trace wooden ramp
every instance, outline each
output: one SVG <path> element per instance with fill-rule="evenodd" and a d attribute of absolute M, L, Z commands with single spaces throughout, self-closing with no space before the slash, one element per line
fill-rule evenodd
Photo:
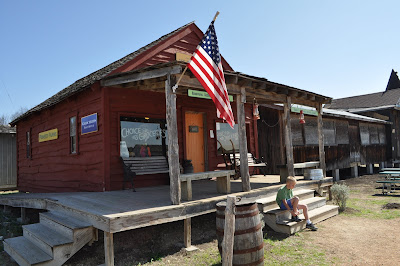
<path fill-rule="evenodd" d="M 74 218 L 68 217 L 56 212 L 40 213 L 40 223 L 27 225 L 23 225 L 23 236 L 4 240 L 4 250 L 20 265 L 62 265 L 86 244 L 94 240 L 96 235 L 95 230 L 91 225 L 87 223 Z"/>
<path fill-rule="evenodd" d="M 288 210 L 281 210 L 277 205 L 275 200 L 276 194 L 275 195 L 257 200 L 260 212 L 263 213 L 265 224 L 275 231 L 278 232 L 290 235 L 295 233 L 305 228 L 306 228 L 306 222 L 303 215 L 298 216 L 303 220 L 300 222 L 290 222 L 291 215 Z M 314 197 L 314 190 L 302 189 L 294 190 L 294 196 L 299 196 L 301 204 L 306 204 L 308 207 L 309 218 L 314 224 L 332 217 L 338 214 L 338 206 L 332 205 L 326 205 L 326 197 Z"/>

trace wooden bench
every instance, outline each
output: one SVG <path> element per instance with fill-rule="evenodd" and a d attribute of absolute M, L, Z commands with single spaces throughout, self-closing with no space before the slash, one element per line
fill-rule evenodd
<path fill-rule="evenodd" d="M 267 163 L 263 162 L 262 160 L 258 159 L 251 153 L 247 153 L 247 159 L 249 168 L 250 167 L 254 167 L 253 170 L 252 174 L 254 174 L 255 171 L 257 166 L 265 177 L 266 174 L 263 168 L 267 166 Z M 230 154 L 230 160 L 233 165 L 233 163 L 236 165 L 240 167 L 240 153 L 236 153 L 234 154 Z"/>
<path fill-rule="evenodd" d="M 162 156 L 154 156 L 152 157 L 120 157 L 123 165 L 124 174 L 123 187 L 124 190 L 125 186 L 125 182 L 131 182 L 133 191 L 135 191 L 133 180 L 137 175 L 155 174 L 162 173 L 169 173 L 169 166 L 166 157 Z"/>
<path fill-rule="evenodd" d="M 221 171 L 211 171 L 195 173 L 183 174 L 180 175 L 181 187 L 181 195 L 183 200 L 192 200 L 192 181 L 194 180 L 209 179 L 214 177 L 218 178 L 216 183 L 217 187 L 217 191 L 220 193 L 226 194 L 230 193 L 231 189 L 230 181 L 230 177 L 235 174 L 235 170 L 223 170 Z"/>
<path fill-rule="evenodd" d="M 395 183 L 400 183 L 400 180 L 380 180 L 375 182 L 378 183 L 382 184 L 382 194 L 384 195 L 389 193 L 392 192 L 392 185 L 397 184 Z M 386 186 L 388 184 L 389 186 L 389 191 L 386 191 L 385 193 L 385 189 L 388 190 Z"/>
<path fill-rule="evenodd" d="M 294 169 L 302 169 L 311 168 L 315 168 L 319 167 L 319 161 L 309 161 L 311 162 L 295 163 L 294 164 Z M 288 170 L 287 165 L 277 165 L 277 166 L 280 170 L 280 183 L 286 183 L 286 180 L 288 176 Z"/>

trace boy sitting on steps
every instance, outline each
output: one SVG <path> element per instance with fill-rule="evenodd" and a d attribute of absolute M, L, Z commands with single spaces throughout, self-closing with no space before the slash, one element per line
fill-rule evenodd
<path fill-rule="evenodd" d="M 281 210 L 289 210 L 292 215 L 291 221 L 298 222 L 302 220 L 298 217 L 299 213 L 299 209 L 303 210 L 303 213 L 306 220 L 306 228 L 310 229 L 315 232 L 318 228 L 314 226 L 314 225 L 309 219 L 308 214 L 308 210 L 307 205 L 299 204 L 299 197 L 293 197 L 293 191 L 292 191 L 296 184 L 296 179 L 292 176 L 288 176 L 286 181 L 286 185 L 281 187 L 278 191 L 276 198 L 276 201 Z"/>

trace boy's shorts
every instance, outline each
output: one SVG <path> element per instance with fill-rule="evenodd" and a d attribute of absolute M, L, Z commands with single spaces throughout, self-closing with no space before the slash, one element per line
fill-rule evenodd
<path fill-rule="evenodd" d="M 289 199 L 287 200 L 286 201 L 290 209 L 293 209 L 292 202 L 291 203 L 292 199 Z M 287 209 L 283 202 L 281 202 L 280 207 L 280 209 L 285 210 Z"/>

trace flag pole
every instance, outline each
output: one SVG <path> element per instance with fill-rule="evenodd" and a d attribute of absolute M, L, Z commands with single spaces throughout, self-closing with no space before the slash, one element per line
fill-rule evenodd
<path fill-rule="evenodd" d="M 178 88 L 178 86 L 180 82 L 188 67 L 188 66 L 187 64 L 184 70 L 180 76 L 178 80 L 174 86 L 172 87 L 173 93 L 175 93 L 177 88 Z M 215 21 L 220 13 L 221 12 L 217 11 L 212 21 L 212 22 L 216 22 Z"/>

